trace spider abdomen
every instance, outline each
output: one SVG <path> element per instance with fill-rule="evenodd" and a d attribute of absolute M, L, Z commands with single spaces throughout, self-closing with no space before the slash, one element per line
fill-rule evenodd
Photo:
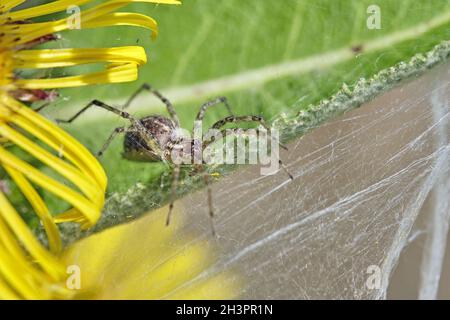
<path fill-rule="evenodd" d="M 171 141 L 176 126 L 172 120 L 162 116 L 155 115 L 139 119 L 140 125 L 134 125 L 127 130 L 124 141 L 124 151 L 123 155 L 126 159 L 134 161 L 157 162 L 162 160 L 159 152 L 150 146 L 146 137 L 147 134 L 154 138 L 160 150 L 165 150 Z M 142 132 L 144 128 L 146 132 Z"/>

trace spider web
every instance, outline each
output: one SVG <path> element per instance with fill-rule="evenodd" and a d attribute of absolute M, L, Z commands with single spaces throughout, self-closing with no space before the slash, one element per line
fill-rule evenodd
<path fill-rule="evenodd" d="M 214 186 L 215 205 L 218 216 L 216 220 L 218 260 L 190 282 L 183 285 L 188 286 L 230 269 L 237 269 L 236 278 L 229 278 L 229 282 L 245 280 L 239 297 L 246 298 L 276 299 L 355 298 L 385 298 L 389 292 L 390 280 L 402 253 L 411 242 L 422 242 L 422 259 L 409 264 L 409 269 L 420 268 L 421 275 L 418 296 L 429 299 L 437 297 L 445 254 L 450 210 L 448 196 L 450 188 L 449 79 L 447 65 L 400 88 L 387 93 L 359 109 L 349 113 L 290 144 L 290 152 L 282 155 L 296 179 L 292 183 L 281 173 L 274 176 L 261 176 L 258 168 L 250 167 L 228 177 Z M 210 232 L 205 195 L 202 191 L 187 197 L 176 205 L 183 207 L 189 221 L 187 229 L 200 235 L 194 242 L 209 237 Z M 420 227 L 416 225 L 419 216 L 424 216 L 426 223 Z M 422 209 L 426 201 L 431 202 L 431 208 Z M 379 282 L 374 278 L 379 270 Z"/>

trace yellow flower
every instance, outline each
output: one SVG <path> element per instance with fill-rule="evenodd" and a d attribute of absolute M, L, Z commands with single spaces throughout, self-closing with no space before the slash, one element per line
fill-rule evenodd
<path fill-rule="evenodd" d="M 8 198 L 8 191 L 0 189 L 0 298 L 12 299 L 16 298 L 39 299 L 70 297 L 73 293 L 65 288 L 64 283 L 67 276 L 65 265 L 60 257 L 62 246 L 57 224 L 64 222 L 75 222 L 86 228 L 93 226 L 99 218 L 103 206 L 107 180 L 104 171 L 95 158 L 75 139 L 23 103 L 23 101 L 36 101 L 47 98 L 52 93 L 45 90 L 94 84 L 132 81 L 136 79 L 138 67 L 147 61 L 143 48 L 134 46 L 114 48 L 86 49 L 31 49 L 36 45 L 56 39 L 52 34 L 72 28 L 70 17 L 54 21 L 34 23 L 30 19 L 66 10 L 70 6 L 86 5 L 92 0 L 60 0 L 27 9 L 11 11 L 25 0 L 2 0 L 0 7 L 0 165 L 25 197 L 42 223 L 47 235 L 48 249 L 39 242 Z M 137 13 L 119 13 L 114 11 L 132 2 L 179 4 L 174 0 L 110 0 L 81 12 L 79 23 L 82 29 L 120 25 L 142 26 L 151 30 L 154 37 L 157 33 L 157 24 L 152 18 Z M 16 69 L 40 69 L 73 66 L 90 63 L 106 63 L 105 69 L 97 72 L 66 77 L 44 79 L 22 78 L 15 74 Z M 52 213 L 40 195 L 44 191 L 71 205 L 69 210 L 59 214 Z M 45 170 L 37 170 L 30 162 L 29 157 L 42 164 Z M 23 150 L 28 157 L 20 156 L 11 150 L 11 146 Z"/>
<path fill-rule="evenodd" d="M 79 272 L 80 280 L 75 284 L 79 285 L 77 298 L 102 299 L 228 299 L 237 297 L 241 288 L 241 280 L 236 270 L 217 268 L 219 255 L 212 254 L 218 250 L 213 241 L 209 242 L 202 238 L 195 238 L 183 228 L 182 214 L 177 214 L 170 227 L 164 228 L 168 207 L 151 212 L 140 219 L 131 223 L 112 228 L 78 242 L 65 251 L 64 258 L 67 264 L 75 266 Z"/>

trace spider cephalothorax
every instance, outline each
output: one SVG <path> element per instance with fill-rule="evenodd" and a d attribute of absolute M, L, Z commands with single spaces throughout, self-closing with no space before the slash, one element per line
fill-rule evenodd
<path fill-rule="evenodd" d="M 204 167 L 205 161 L 198 162 L 198 154 L 202 155 L 204 148 L 213 141 L 202 137 L 193 139 L 180 134 L 180 126 L 178 117 L 170 101 L 149 85 L 145 84 L 135 92 L 120 110 L 97 100 L 93 101 L 68 120 L 56 120 L 60 122 L 70 123 L 85 111 L 92 106 L 100 107 L 116 114 L 130 121 L 130 126 L 116 128 L 97 155 L 101 156 L 115 137 L 121 133 L 125 133 L 123 157 L 133 161 L 156 162 L 164 161 L 173 167 L 170 205 L 166 223 L 169 224 L 179 178 L 181 164 L 191 164 L 197 173 L 201 173 L 207 186 L 210 214 L 213 218 L 212 194 L 209 184 L 209 176 Z M 166 105 L 170 118 L 159 115 L 153 115 L 138 119 L 123 110 L 127 108 L 138 94 L 145 90 L 151 92 Z M 260 123 L 267 131 L 271 131 L 261 116 L 234 116 L 226 98 L 220 97 L 202 104 L 196 118 L 196 123 L 201 123 L 207 109 L 221 103 L 225 105 L 230 115 L 216 122 L 210 129 L 221 130 L 227 123 L 250 122 Z M 243 131 L 236 127 L 231 133 L 238 135 Z M 286 171 L 292 180 L 294 178 Z M 279 159 L 281 166 L 286 170 Z M 190 162 L 185 160 L 190 158 Z"/>

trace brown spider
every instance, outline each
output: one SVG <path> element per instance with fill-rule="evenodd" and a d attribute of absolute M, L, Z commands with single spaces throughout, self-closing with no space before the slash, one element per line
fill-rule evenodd
<path fill-rule="evenodd" d="M 147 84 L 143 84 L 128 100 L 120 109 L 108 105 L 98 100 L 93 100 L 68 120 L 56 119 L 57 123 L 71 123 L 92 106 L 100 107 L 116 114 L 130 121 L 131 125 L 127 127 L 119 127 L 114 130 L 98 153 L 100 158 L 118 134 L 125 134 L 123 155 L 127 160 L 145 162 L 158 162 L 162 161 L 170 165 L 173 169 L 169 210 L 165 224 L 169 226 L 174 204 L 179 177 L 181 164 L 174 161 L 174 157 L 184 157 L 187 149 L 190 153 L 189 156 L 193 159 L 197 153 L 202 151 L 214 141 L 202 139 L 201 143 L 193 138 L 182 138 L 176 133 L 180 126 L 178 117 L 171 102 L 158 91 Z M 171 118 L 158 115 L 153 115 L 138 119 L 123 110 L 130 106 L 134 99 L 143 91 L 147 91 L 153 94 L 164 103 Z M 215 123 L 211 128 L 217 130 L 223 128 L 227 123 L 246 122 L 258 122 L 269 132 L 270 130 L 261 116 L 234 116 L 226 97 L 220 97 L 203 104 L 196 117 L 196 121 L 202 121 L 208 108 L 223 103 L 227 109 L 230 115 Z M 202 174 L 207 188 L 209 211 L 210 218 L 214 217 L 212 198 L 209 177 L 205 169 L 205 161 L 198 164 L 193 164 L 195 172 Z M 293 178 L 279 159 L 279 163 L 292 181 Z M 239 134 L 239 129 L 232 129 L 234 134 Z M 214 226 L 212 230 L 214 235 Z M 280 144 L 283 148 L 287 148 Z"/>

